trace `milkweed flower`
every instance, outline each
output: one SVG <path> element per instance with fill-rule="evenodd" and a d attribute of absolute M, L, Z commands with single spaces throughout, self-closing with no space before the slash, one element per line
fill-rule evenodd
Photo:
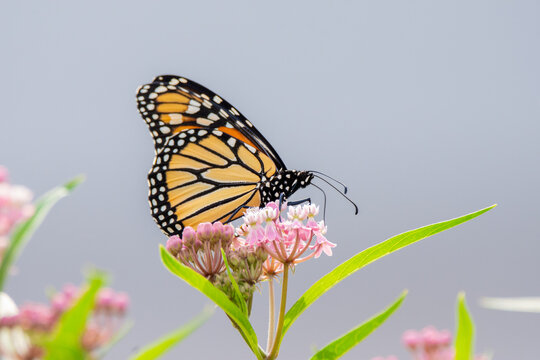
<path fill-rule="evenodd" d="M 3 359 L 8 360 L 17 360 L 23 358 L 23 356 L 29 353 L 31 345 L 30 340 L 21 327 L 17 325 L 16 318 L 19 313 L 19 310 L 15 303 L 7 294 L 0 292 L 0 354 Z"/>
<path fill-rule="evenodd" d="M 419 331 L 413 330 L 408 330 L 403 333 L 401 340 L 403 345 L 410 353 L 413 359 L 428 360 L 454 360 L 455 356 L 455 352 L 452 346 L 452 334 L 447 330 L 437 330 L 434 326 L 429 326 Z M 382 357 L 377 357 L 371 359 L 373 360 L 399 360 L 395 357 L 391 356 L 386 358 Z M 484 355 L 478 355 L 473 359 L 478 360 L 488 360 L 488 357 Z"/>
<path fill-rule="evenodd" d="M 223 250 L 227 259 L 234 279 L 237 283 L 242 294 L 246 300 L 252 296 L 255 286 L 261 279 L 263 271 L 263 262 L 268 258 L 268 254 L 261 247 L 253 246 L 235 235 L 235 228 L 231 225 L 225 225 L 218 221 L 213 223 L 200 223 L 195 230 L 189 226 L 183 229 L 182 236 L 172 236 L 167 240 L 166 248 L 178 261 L 194 270 L 205 277 L 232 298 L 234 297 L 234 288 L 227 273 L 221 250 Z M 244 233 L 242 229 L 249 229 L 252 237 L 256 238 L 264 234 L 261 226 L 262 218 L 254 210 L 248 210 L 244 220 L 244 224 L 236 231 L 248 237 L 248 232 Z"/>
<path fill-rule="evenodd" d="M 225 263 L 222 256 L 221 249 L 223 249 L 228 259 L 234 238 L 234 228 L 230 225 L 224 225 L 220 222 L 210 223 L 206 222 L 198 225 L 196 230 L 189 226 L 183 229 L 182 237 L 175 235 L 169 238 L 166 245 L 166 249 L 182 263 L 191 268 L 212 281 L 215 276 L 225 271 Z"/>
<path fill-rule="evenodd" d="M 10 359 L 37 359 L 44 356 L 43 341 L 51 335 L 62 314 L 71 307 L 82 293 L 80 289 L 67 284 L 62 290 L 54 295 L 48 304 L 29 303 L 22 305 L 18 311 L 13 311 L 8 315 L 0 315 L 0 354 Z M 91 315 L 88 320 L 83 334 L 80 340 L 83 348 L 89 354 L 108 343 L 115 335 L 120 328 L 129 303 L 129 297 L 124 293 L 118 292 L 105 288 L 98 293 Z M 18 330 L 24 336 L 17 338 L 13 336 L 7 337 L 3 334 L 15 334 Z M 25 340 L 27 346 L 21 346 Z"/>
<path fill-rule="evenodd" d="M 33 194 L 29 189 L 21 185 L 13 185 L 8 182 L 8 170 L 4 167 L 0 166 L 0 257 L 8 244 L 8 236 L 16 224 L 30 217 L 34 211 L 34 206 L 32 203 Z"/>
<path fill-rule="evenodd" d="M 277 202 L 270 202 L 262 209 L 249 209 L 244 216 L 244 223 L 236 230 L 240 237 L 238 241 L 242 244 L 263 248 L 270 256 L 263 266 L 266 276 L 272 276 L 281 271 L 284 264 L 295 265 L 312 258 L 318 258 L 323 252 L 329 256 L 333 255 L 331 249 L 337 245 L 327 240 L 325 236 L 327 229 L 324 221 L 316 222 L 315 217 L 319 211 L 318 206 L 311 204 L 288 207 L 284 206 L 280 209 Z M 287 220 L 281 216 L 285 211 Z"/>

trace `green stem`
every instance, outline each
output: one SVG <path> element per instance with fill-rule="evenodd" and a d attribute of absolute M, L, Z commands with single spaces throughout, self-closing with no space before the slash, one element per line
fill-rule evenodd
<path fill-rule="evenodd" d="M 272 344 L 274 339 L 275 329 L 275 303 L 274 286 L 273 277 L 270 277 L 268 281 L 269 293 L 269 319 L 268 332 L 267 349 L 267 353 L 270 352 Z"/>
<path fill-rule="evenodd" d="M 282 332 L 285 313 L 286 307 L 287 289 L 288 283 L 288 276 L 289 264 L 285 262 L 283 269 L 283 275 L 280 306 L 277 328 L 274 340 L 271 351 L 268 357 L 268 360 L 275 360 L 278 354 L 281 341 Z"/>
<path fill-rule="evenodd" d="M 252 292 L 249 296 L 247 303 L 248 317 L 251 315 L 253 297 L 253 293 Z"/>

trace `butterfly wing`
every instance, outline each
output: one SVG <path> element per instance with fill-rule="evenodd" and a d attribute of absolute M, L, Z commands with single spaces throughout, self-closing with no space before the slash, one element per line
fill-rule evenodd
<path fill-rule="evenodd" d="M 236 210 L 243 206 L 261 206 L 260 184 L 285 166 L 273 148 L 249 121 L 227 102 L 216 94 L 196 83 L 181 77 L 171 76 L 158 76 L 152 83 L 139 88 L 137 96 L 139 111 L 147 123 L 154 139 L 156 155 L 153 167 L 148 177 L 150 189 L 149 199 L 153 217 L 164 232 L 169 235 L 177 234 L 187 226 L 195 226 L 202 222 L 225 221 L 239 217 L 244 213 Z"/>
<path fill-rule="evenodd" d="M 285 164 L 269 142 L 264 137 L 244 116 L 223 98 L 201 85 L 185 78 L 172 75 L 164 75 L 156 77 L 150 84 L 141 86 L 137 92 L 138 110 L 147 123 L 154 140 L 156 152 L 163 146 L 168 138 L 186 130 L 207 128 L 218 129 L 258 149 L 274 161 L 278 168 L 285 169 Z"/>
<path fill-rule="evenodd" d="M 150 194 L 149 198 L 153 217 L 164 232 L 169 235 L 177 234 L 187 226 L 195 226 L 202 222 L 224 221 L 242 216 L 242 211 L 236 212 L 242 206 L 258 207 L 261 203 L 260 182 L 267 176 L 272 176 L 276 171 L 275 163 L 262 152 L 230 135 L 215 129 L 211 131 L 204 129 L 190 129 L 168 140 L 161 151 L 156 156 L 155 163 L 149 175 Z"/>

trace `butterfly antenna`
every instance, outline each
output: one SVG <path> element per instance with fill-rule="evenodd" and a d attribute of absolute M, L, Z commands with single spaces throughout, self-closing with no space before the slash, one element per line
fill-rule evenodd
<path fill-rule="evenodd" d="M 346 194 L 348 190 L 347 186 L 345 184 L 338 180 L 326 174 L 319 171 L 311 170 L 309 170 L 309 172 L 318 174 L 326 177 L 343 186 L 343 194 Z M 340 192 L 342 191 L 337 190 Z M 320 179 L 320 176 L 319 177 Z"/>
<path fill-rule="evenodd" d="M 341 194 L 341 195 L 353 205 L 355 209 L 355 215 L 359 214 L 358 213 L 358 206 L 348 197 L 343 193 L 335 186 L 327 180 L 322 177 L 315 174 L 313 176 L 325 182 L 326 183 Z"/>
<path fill-rule="evenodd" d="M 317 188 L 322 192 L 324 201 L 323 204 L 323 219 L 326 223 L 326 217 L 325 219 L 326 213 L 326 194 L 324 190 L 320 187 L 315 184 L 310 184 Z"/>

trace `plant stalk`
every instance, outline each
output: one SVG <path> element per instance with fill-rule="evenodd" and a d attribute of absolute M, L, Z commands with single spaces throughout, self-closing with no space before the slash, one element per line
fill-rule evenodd
<path fill-rule="evenodd" d="M 269 319 L 268 330 L 267 347 L 266 352 L 269 353 L 271 349 L 273 343 L 275 331 L 275 302 L 274 287 L 273 276 L 268 279 L 269 295 Z"/>
<path fill-rule="evenodd" d="M 277 328 L 273 344 L 269 355 L 267 360 L 273 360 L 277 357 L 281 340 L 284 319 L 286 307 L 287 289 L 288 286 L 289 264 L 285 263 L 283 267 L 283 275 L 280 306 Z"/>

